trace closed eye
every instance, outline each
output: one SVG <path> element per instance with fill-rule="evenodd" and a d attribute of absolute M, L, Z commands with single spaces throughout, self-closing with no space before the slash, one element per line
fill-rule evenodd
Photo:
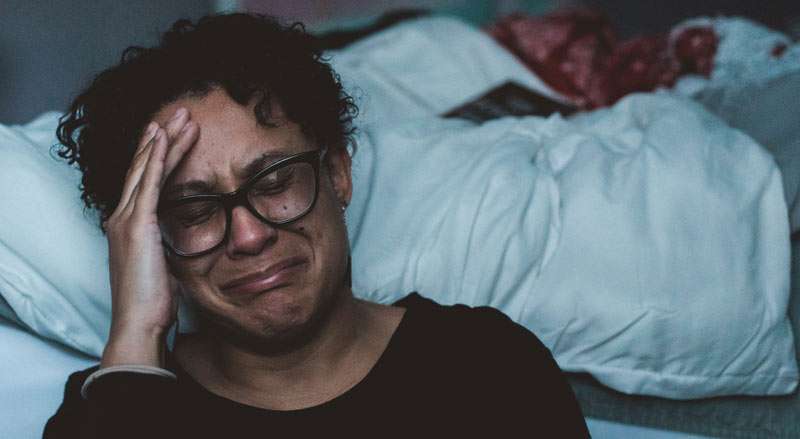
<path fill-rule="evenodd" d="M 190 227 L 204 223 L 210 219 L 219 208 L 216 203 L 204 202 L 200 203 L 190 203 L 180 207 L 170 214 L 169 215 L 176 223 L 183 227 Z"/>
<path fill-rule="evenodd" d="M 294 181 L 295 170 L 293 166 L 286 166 L 268 174 L 261 178 L 251 189 L 251 195 L 257 196 L 272 195 L 278 194 L 288 189 Z"/>

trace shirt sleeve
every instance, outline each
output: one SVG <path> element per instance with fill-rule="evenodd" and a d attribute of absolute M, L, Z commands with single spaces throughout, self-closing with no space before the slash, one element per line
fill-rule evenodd
<path fill-rule="evenodd" d="M 97 367 L 72 374 L 66 384 L 64 399 L 57 412 L 46 424 L 43 439 L 81 439 L 118 438 L 165 438 L 171 436 L 171 414 L 176 411 L 175 390 L 177 385 L 174 379 L 157 375 L 132 372 L 115 372 L 101 376 L 90 386 L 86 400 L 81 394 L 81 387 L 90 374 L 95 371 Z"/>

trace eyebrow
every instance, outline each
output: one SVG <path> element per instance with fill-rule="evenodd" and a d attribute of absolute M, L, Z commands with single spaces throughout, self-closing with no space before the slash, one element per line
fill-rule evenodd
<path fill-rule="evenodd" d="M 162 196 L 167 199 L 172 199 L 190 195 L 201 194 L 209 194 L 214 192 L 213 184 L 202 180 L 191 180 L 186 182 L 172 185 L 165 189 Z M 243 168 L 239 171 L 234 171 L 237 177 L 246 180 L 277 161 L 292 155 L 284 152 L 270 152 L 263 154 L 250 162 Z"/>
<path fill-rule="evenodd" d="M 285 158 L 291 155 L 290 153 L 282 152 L 269 152 L 263 154 L 249 163 L 240 171 L 234 171 L 237 176 L 245 181 L 267 167 L 281 159 Z"/>
<path fill-rule="evenodd" d="M 165 189 L 162 195 L 162 198 L 169 199 L 173 199 L 196 194 L 205 194 L 213 192 L 212 186 L 207 182 L 200 180 L 192 180 L 183 183 L 172 185 Z"/>

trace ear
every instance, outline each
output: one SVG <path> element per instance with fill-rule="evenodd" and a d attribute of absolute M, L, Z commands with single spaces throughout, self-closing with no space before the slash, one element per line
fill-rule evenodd
<path fill-rule="evenodd" d="M 339 201 L 344 207 L 349 204 L 352 194 L 351 163 L 351 158 L 346 148 L 336 148 L 328 151 L 326 159 L 328 166 L 328 174 L 334 190 Z"/>

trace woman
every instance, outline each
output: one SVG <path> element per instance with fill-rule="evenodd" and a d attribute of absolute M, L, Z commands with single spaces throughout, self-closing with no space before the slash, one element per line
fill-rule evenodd
<path fill-rule="evenodd" d="M 284 27 L 268 17 L 236 14 L 175 23 L 156 48 L 129 48 L 120 64 L 98 75 L 90 87 L 77 98 L 59 127 L 63 156 L 78 163 L 83 172 L 83 201 L 101 212 L 109 243 L 113 310 L 111 332 L 99 366 L 70 376 L 63 405 L 46 426 L 45 438 L 142 437 L 262 437 L 279 432 L 305 436 L 322 431 L 359 437 L 434 434 L 530 432 L 545 437 L 586 437 L 588 433 L 575 398 L 548 350 L 529 332 L 494 309 L 439 305 L 414 293 L 391 307 L 356 299 L 350 287 L 349 247 L 343 214 L 352 193 L 349 151 L 356 108 L 302 26 Z M 166 350 L 166 334 L 175 322 L 178 295 L 195 306 L 201 321 L 197 333 L 179 338 L 171 352 Z"/>

